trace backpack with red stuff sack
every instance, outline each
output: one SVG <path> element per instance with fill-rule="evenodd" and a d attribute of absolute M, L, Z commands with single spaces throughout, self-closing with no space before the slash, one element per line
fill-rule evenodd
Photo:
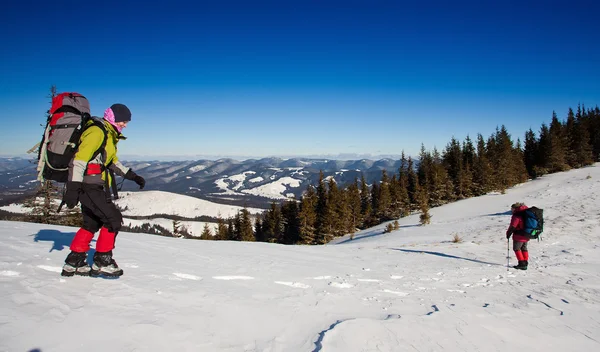
<path fill-rule="evenodd" d="M 90 115 L 90 103 L 83 95 L 73 92 L 59 93 L 52 98 L 52 105 L 49 111 L 46 128 L 38 149 L 38 181 L 50 180 L 63 183 L 68 181 L 69 169 L 69 164 L 73 158 L 78 148 L 81 135 L 88 125 L 88 121 L 93 121 L 93 125 L 100 127 L 104 133 L 105 137 L 101 146 L 95 153 L 92 159 L 105 148 L 106 140 L 106 131 L 102 122 Z"/>

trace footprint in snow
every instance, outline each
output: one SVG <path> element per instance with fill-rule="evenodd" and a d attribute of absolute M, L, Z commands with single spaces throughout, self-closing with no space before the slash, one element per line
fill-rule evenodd
<path fill-rule="evenodd" d="M 199 281 L 197 280 L 202 280 L 202 278 L 194 275 L 181 273 L 173 273 L 173 275 L 181 279 L 194 280 Z"/>
<path fill-rule="evenodd" d="M 214 276 L 213 279 L 220 280 L 253 280 L 254 278 L 255 277 L 247 276 Z"/>
<path fill-rule="evenodd" d="M 310 288 L 310 286 L 302 283 L 294 282 L 290 282 L 276 281 L 273 283 L 282 285 L 296 288 L 300 288 L 305 289 Z"/>

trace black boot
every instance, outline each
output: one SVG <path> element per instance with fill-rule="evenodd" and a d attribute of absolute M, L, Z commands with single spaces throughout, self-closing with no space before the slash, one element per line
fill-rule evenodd
<path fill-rule="evenodd" d="M 518 261 L 518 265 L 514 266 L 513 267 L 513 268 L 521 270 L 527 270 L 527 266 L 526 261 Z"/>
<path fill-rule="evenodd" d="M 91 269 L 91 275 L 95 276 L 104 275 L 102 276 L 117 277 L 123 275 L 123 270 L 119 268 L 117 264 L 113 258 L 112 260 L 112 251 L 107 252 L 96 252 L 94 255 L 94 263 Z"/>
<path fill-rule="evenodd" d="M 76 275 L 85 276 L 90 276 L 90 266 L 86 263 L 87 254 L 84 252 L 74 252 L 72 251 L 67 257 L 61 273 L 62 276 L 72 276 Z"/>
<path fill-rule="evenodd" d="M 527 270 L 528 266 L 528 261 L 526 260 L 524 261 L 523 262 L 523 268 L 520 270 Z"/>

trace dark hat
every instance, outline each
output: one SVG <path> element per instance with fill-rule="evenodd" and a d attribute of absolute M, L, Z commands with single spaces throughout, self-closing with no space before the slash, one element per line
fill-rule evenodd
<path fill-rule="evenodd" d="M 115 122 L 127 122 L 131 121 L 131 113 L 129 109 L 126 105 L 118 103 L 114 104 L 110 107 L 113 112 L 115 118 Z"/>

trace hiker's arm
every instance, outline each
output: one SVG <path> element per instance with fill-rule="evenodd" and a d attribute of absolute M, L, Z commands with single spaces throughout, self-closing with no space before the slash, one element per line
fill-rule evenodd
<path fill-rule="evenodd" d="M 84 131 L 80 139 L 81 142 L 75 155 L 70 165 L 69 172 L 69 181 L 82 182 L 87 165 L 94 155 L 94 154 L 102 145 L 104 138 L 104 133 L 98 126 L 92 126 Z"/>
<path fill-rule="evenodd" d="M 116 155 L 109 167 L 112 171 L 113 171 L 118 175 L 124 177 L 130 169 L 122 164 L 117 158 Z"/>
<path fill-rule="evenodd" d="M 145 181 L 144 178 L 138 175 L 130 168 L 126 167 L 117 160 L 116 155 L 110 167 L 113 171 L 126 179 L 131 180 L 135 182 L 140 186 L 140 189 L 143 189 L 145 185 Z"/>
<path fill-rule="evenodd" d="M 509 238 L 510 238 L 510 236 L 514 233 L 515 229 L 513 226 L 509 226 L 509 227 L 506 232 L 506 237 Z"/>

